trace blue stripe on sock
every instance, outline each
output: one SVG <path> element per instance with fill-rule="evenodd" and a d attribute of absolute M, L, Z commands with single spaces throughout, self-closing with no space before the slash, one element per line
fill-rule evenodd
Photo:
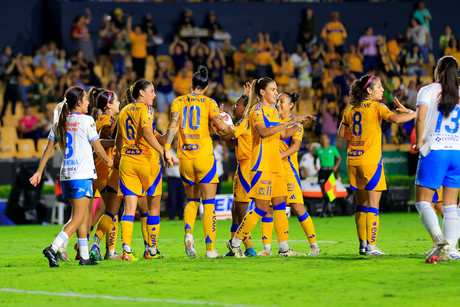
<path fill-rule="evenodd" d="M 141 218 L 143 218 L 148 217 L 148 213 L 143 213 L 145 214 L 141 214 Z"/>
<path fill-rule="evenodd" d="M 210 204 L 215 204 L 215 198 L 210 199 L 204 200 L 203 201 L 203 205 Z"/>
<path fill-rule="evenodd" d="M 273 217 L 263 217 L 262 220 L 262 222 L 267 223 L 273 222 Z"/>
<path fill-rule="evenodd" d="M 302 216 L 298 217 L 298 221 L 301 222 L 302 222 L 308 218 L 309 217 L 309 213 L 307 212 L 305 212 Z"/>
<path fill-rule="evenodd" d="M 374 213 L 377 217 L 379 214 L 379 210 L 377 208 L 369 207 L 368 208 L 368 212 L 366 213 Z"/>
<path fill-rule="evenodd" d="M 108 216 L 113 220 L 115 217 L 114 215 L 108 212 L 104 212 L 104 214 Z"/>
<path fill-rule="evenodd" d="M 356 212 L 360 212 L 367 213 L 368 212 L 367 207 L 368 206 L 356 206 L 355 209 L 355 214 Z"/>
<path fill-rule="evenodd" d="M 200 198 L 194 199 L 190 198 L 189 197 L 188 202 L 200 202 Z"/>
<path fill-rule="evenodd" d="M 286 210 L 286 202 L 283 202 L 273 207 L 273 210 Z"/>
<path fill-rule="evenodd" d="M 64 232 L 61 232 L 57 235 L 60 237 L 65 241 L 69 240 L 68 239 L 68 235 Z"/>
<path fill-rule="evenodd" d="M 132 215 L 123 215 L 121 219 L 121 221 L 127 221 L 134 222 L 134 216 Z"/>
<path fill-rule="evenodd" d="M 254 212 L 261 216 L 262 217 L 266 215 L 268 213 L 256 207 L 255 209 L 254 207 Z"/>
<path fill-rule="evenodd" d="M 78 246 L 88 246 L 88 240 L 86 239 L 78 239 Z"/>
<path fill-rule="evenodd" d="M 239 224 L 232 224 L 231 227 L 231 232 L 236 232 L 237 228 L 238 230 Z"/>
<path fill-rule="evenodd" d="M 147 225 L 156 225 L 160 224 L 160 215 L 156 215 L 156 216 L 149 215 L 147 218 Z"/>

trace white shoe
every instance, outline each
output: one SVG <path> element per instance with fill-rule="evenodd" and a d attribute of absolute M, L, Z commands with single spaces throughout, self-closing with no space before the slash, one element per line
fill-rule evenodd
<path fill-rule="evenodd" d="M 283 257 L 299 257 L 306 256 L 306 254 L 302 253 L 300 253 L 296 252 L 291 248 L 284 252 L 279 251 L 278 256 Z"/>
<path fill-rule="evenodd" d="M 234 247 L 232 244 L 232 239 L 231 238 L 228 242 L 227 240 L 227 247 L 230 251 L 234 253 L 234 256 L 237 258 L 244 258 L 246 257 L 243 251 L 240 246 Z"/>
<path fill-rule="evenodd" d="M 272 251 L 267 249 L 263 249 L 263 250 L 256 254 L 259 256 L 270 256 L 272 255 Z"/>
<path fill-rule="evenodd" d="M 189 233 L 186 233 L 184 238 L 184 242 L 187 256 L 190 258 L 196 258 L 197 255 L 196 252 L 194 245 L 193 235 Z"/>
<path fill-rule="evenodd" d="M 435 248 L 431 250 L 431 253 L 429 254 L 428 255 L 425 262 L 428 263 L 435 263 L 440 260 L 440 256 L 441 252 L 444 248 L 444 247 L 449 245 L 448 241 L 445 239 L 444 239 L 437 243 L 436 242 Z"/>
<path fill-rule="evenodd" d="M 217 250 L 213 250 L 211 251 L 206 251 L 206 258 L 218 258 L 222 257 L 218 254 Z"/>
<path fill-rule="evenodd" d="M 374 245 L 369 245 L 371 244 L 367 245 L 367 249 L 365 254 L 368 255 L 389 255 L 383 252 L 377 247 Z"/>
<path fill-rule="evenodd" d="M 317 248 L 311 248 L 309 253 L 307 254 L 310 256 L 322 255 L 321 254 L 321 249 L 320 251 L 319 247 L 315 247 Z"/>
<path fill-rule="evenodd" d="M 454 249 L 450 249 L 450 248 L 447 244 L 441 251 L 440 257 L 440 261 L 441 261 L 460 260 L 460 252 L 457 251 L 459 250 Z"/>

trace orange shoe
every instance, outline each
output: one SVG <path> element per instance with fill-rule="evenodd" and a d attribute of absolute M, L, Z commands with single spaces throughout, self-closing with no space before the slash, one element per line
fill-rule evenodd
<path fill-rule="evenodd" d="M 123 255 L 122 259 L 126 261 L 138 261 L 138 259 L 133 252 L 129 253 L 125 251 L 123 251 Z"/>

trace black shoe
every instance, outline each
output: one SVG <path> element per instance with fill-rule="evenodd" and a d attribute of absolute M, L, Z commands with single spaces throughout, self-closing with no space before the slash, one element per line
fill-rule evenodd
<path fill-rule="evenodd" d="M 59 265 L 57 255 L 51 247 L 51 245 L 47 247 L 43 250 L 43 251 L 44 256 L 49 260 L 49 266 L 52 267 L 58 267 Z"/>
<path fill-rule="evenodd" d="M 82 258 L 81 258 L 79 262 L 79 265 L 98 265 L 98 262 L 95 261 L 91 258 L 90 258 L 86 260 Z"/>

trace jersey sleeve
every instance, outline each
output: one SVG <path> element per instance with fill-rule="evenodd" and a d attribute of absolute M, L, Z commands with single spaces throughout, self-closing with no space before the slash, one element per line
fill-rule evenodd
<path fill-rule="evenodd" d="M 209 105 L 209 119 L 211 119 L 215 117 L 216 115 L 219 116 L 220 116 L 220 112 L 217 103 L 213 100 L 212 99 Z"/>
<path fill-rule="evenodd" d="M 88 117 L 87 136 L 88 139 L 90 143 L 93 143 L 94 141 L 99 139 L 99 137 L 98 133 L 96 129 L 96 125 L 93 118 L 89 116 Z"/>
<path fill-rule="evenodd" d="M 299 128 L 292 137 L 292 139 L 295 139 L 302 140 L 304 130 L 303 127 L 304 126 L 300 126 Z"/>
<path fill-rule="evenodd" d="M 416 106 L 423 105 L 429 107 L 430 105 L 432 94 L 431 96 L 430 92 L 427 87 L 422 87 L 424 88 L 421 88 L 417 95 L 417 99 Z"/>
<path fill-rule="evenodd" d="M 384 121 L 388 121 L 388 119 L 391 115 L 395 114 L 385 105 L 380 103 L 377 103 L 376 106 L 376 110 L 380 118 L 386 120 Z"/>
<path fill-rule="evenodd" d="M 58 141 L 56 137 L 56 131 L 55 131 L 57 127 L 57 123 L 55 124 L 53 124 L 51 129 L 50 130 L 48 137 L 48 139 L 49 139 L 55 142 L 56 144 Z"/>
<path fill-rule="evenodd" d="M 154 120 L 153 109 L 153 108 L 145 106 L 139 111 L 141 112 L 140 117 L 140 124 L 139 126 L 142 130 L 142 128 L 147 126 L 149 127 L 153 127 Z"/>
<path fill-rule="evenodd" d="M 244 133 L 247 129 L 247 121 L 246 119 L 242 119 L 236 123 L 234 127 L 235 129 L 235 138 L 237 138 Z"/>
<path fill-rule="evenodd" d="M 342 118 L 342 124 L 347 127 L 351 126 L 350 125 L 349 120 L 349 108 L 346 108 L 344 111 Z"/>
<path fill-rule="evenodd" d="M 173 102 L 170 109 L 170 114 L 172 114 L 174 112 L 179 112 L 179 104 L 181 100 L 180 98 L 176 98 Z"/>
<path fill-rule="evenodd" d="M 262 109 L 258 107 L 255 107 L 251 112 L 249 118 L 250 122 L 254 127 L 260 124 L 262 124 L 265 126 Z"/>

